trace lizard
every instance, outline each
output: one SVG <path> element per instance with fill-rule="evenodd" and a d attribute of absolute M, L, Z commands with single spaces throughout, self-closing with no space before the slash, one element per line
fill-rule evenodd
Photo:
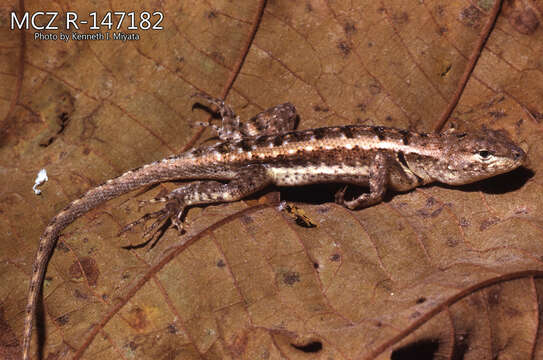
<path fill-rule="evenodd" d="M 166 195 L 151 201 L 165 202 L 164 208 L 144 216 L 123 228 L 122 232 L 151 219 L 156 219 L 145 231 L 143 237 L 156 233 L 157 228 L 168 221 L 182 233 L 186 209 L 196 205 L 237 201 L 268 186 L 298 186 L 317 183 L 343 183 L 368 187 L 369 191 L 353 199 L 345 199 L 345 187 L 335 194 L 335 201 L 349 209 L 364 208 L 381 202 L 387 189 L 402 192 L 435 182 L 453 185 L 463 185 L 508 172 L 522 165 L 527 154 L 503 132 L 487 129 L 467 133 L 454 130 L 428 134 L 379 126 L 353 125 L 327 127 L 295 131 L 298 116 L 294 105 L 286 103 L 269 108 L 243 123 L 223 100 L 203 94 L 194 94 L 217 106 L 222 119 L 221 127 L 204 122 L 217 133 L 219 142 L 213 145 L 196 148 L 129 171 L 87 191 L 79 198 L 71 202 L 51 220 L 41 236 L 32 269 L 24 322 L 23 345 L 23 360 L 29 360 L 33 320 L 46 268 L 58 237 L 64 228 L 90 210 L 113 198 L 148 185 L 175 180 L 190 181 Z"/>

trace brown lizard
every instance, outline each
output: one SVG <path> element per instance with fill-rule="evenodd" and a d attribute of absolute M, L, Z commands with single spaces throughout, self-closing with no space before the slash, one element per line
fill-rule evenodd
<path fill-rule="evenodd" d="M 331 182 L 368 186 L 370 191 L 350 200 L 344 199 L 345 188 L 336 194 L 336 202 L 352 209 L 365 207 L 381 202 L 387 188 L 397 191 L 406 191 L 431 182 L 439 182 L 452 185 L 463 185 L 513 170 L 522 164 L 526 156 L 525 152 L 500 131 L 487 130 L 470 133 L 450 131 L 440 134 L 426 134 L 377 126 L 340 126 L 294 131 L 297 116 L 294 106 L 289 103 L 276 106 L 257 115 L 244 124 L 223 101 L 200 94 L 204 99 L 218 106 L 222 119 L 222 127 L 212 126 L 222 141 L 214 145 L 195 149 L 131 170 L 92 189 L 69 204 L 51 220 L 41 237 L 33 265 L 25 317 L 23 340 L 23 359 L 29 360 L 33 319 L 46 267 L 60 232 L 77 218 L 106 201 L 143 186 L 173 180 L 197 180 L 176 189 L 166 196 L 155 200 L 167 202 L 162 210 L 144 216 L 124 229 L 129 229 L 139 223 L 152 219 L 156 219 L 143 236 L 152 233 L 169 219 L 181 232 L 186 208 L 194 205 L 237 201 L 269 185 L 292 186 Z"/>

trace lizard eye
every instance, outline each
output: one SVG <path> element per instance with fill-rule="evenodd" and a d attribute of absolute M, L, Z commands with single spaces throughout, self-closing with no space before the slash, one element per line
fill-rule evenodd
<path fill-rule="evenodd" d="M 476 153 L 484 160 L 488 160 L 491 157 L 492 153 L 490 151 L 486 150 L 480 150 Z"/>

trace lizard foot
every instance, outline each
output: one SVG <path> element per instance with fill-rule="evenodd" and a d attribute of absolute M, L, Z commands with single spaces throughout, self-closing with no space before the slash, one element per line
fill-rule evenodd
<path fill-rule="evenodd" d="M 335 194 L 335 202 L 340 205 L 344 205 L 345 203 L 345 194 L 347 189 L 347 185 L 345 185 L 342 189 L 338 190 Z"/>
<path fill-rule="evenodd" d="M 170 224 L 168 220 L 176 227 L 180 234 L 184 232 L 183 220 L 185 207 L 180 204 L 178 200 L 174 199 L 168 201 L 163 209 L 155 212 L 145 214 L 137 220 L 124 226 L 118 234 L 119 235 L 131 230 L 136 226 L 140 224 L 145 224 L 152 219 L 156 220 L 149 226 L 144 229 L 143 238 L 148 239 L 141 244 L 133 246 L 128 246 L 128 248 L 141 247 L 145 246 L 152 241 L 151 248 L 154 247 L 158 240 L 167 229 Z M 154 200 L 147 202 L 157 202 L 155 198 Z"/>

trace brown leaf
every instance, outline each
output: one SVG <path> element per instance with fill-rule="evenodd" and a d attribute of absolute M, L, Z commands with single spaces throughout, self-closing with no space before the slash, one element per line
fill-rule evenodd
<path fill-rule="evenodd" d="M 18 356 L 30 270 L 40 234 L 50 218 L 84 191 L 124 171 L 208 141 L 212 134 L 194 125 L 211 116 L 193 103 L 194 91 L 225 97 L 243 119 L 276 104 L 291 101 L 300 113 L 300 128 L 362 123 L 428 131 L 440 126 L 440 117 L 450 105 L 454 110 L 449 122 L 466 131 L 483 127 L 503 129 L 529 151 L 526 168 L 465 187 L 428 186 L 405 194 L 391 194 L 385 203 L 353 213 L 330 202 L 332 187 L 320 186 L 282 192 L 315 227 L 302 226 L 269 202 L 250 200 L 189 210 L 190 231 L 182 236 L 169 229 L 154 249 L 122 249 L 141 242 L 142 229 L 117 237 L 119 229 L 153 208 L 138 209 L 138 203 L 177 186 L 173 183 L 115 199 L 77 220 L 64 231 L 48 267 L 43 293 L 44 319 L 37 324 L 44 335 L 43 358 L 221 359 L 288 358 L 292 359 L 541 358 L 541 329 L 543 190 L 542 106 L 543 102 L 541 3 L 516 0 L 504 2 L 493 28 L 486 25 L 492 20 L 493 1 L 452 2 L 424 1 L 277 1 L 259 2 L 203 1 L 115 3 L 111 11 L 161 11 L 164 30 L 137 30 L 140 40 L 39 40 L 34 37 L 62 31 L 10 30 L 11 11 L 74 11 L 87 20 L 94 10 L 102 17 L 110 5 L 9 1 L 0 4 L 1 57 L 0 154 L 1 188 L 0 355 L 10 359 Z M 38 197 L 31 190 L 36 173 L 46 167 L 50 179 Z M 492 31 L 479 56 L 476 47 L 484 29 Z M 473 72 L 465 72 L 473 53 L 476 61 Z M 461 79 L 464 73 L 470 75 L 464 90 Z M 457 92 L 462 94 L 458 104 L 452 100 Z M 91 33 L 87 24 L 78 33 Z"/>

